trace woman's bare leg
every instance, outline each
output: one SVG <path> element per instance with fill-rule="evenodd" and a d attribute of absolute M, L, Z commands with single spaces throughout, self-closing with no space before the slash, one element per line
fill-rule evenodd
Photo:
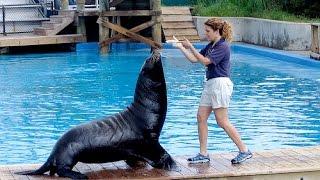
<path fill-rule="evenodd" d="M 207 155 L 207 145 L 208 131 L 208 127 L 207 122 L 208 118 L 210 115 L 212 111 L 212 107 L 208 106 L 199 106 L 198 112 L 197 114 L 198 130 L 198 134 L 200 145 L 200 153 L 203 155 Z"/>
<path fill-rule="evenodd" d="M 217 123 L 220 127 L 224 129 L 224 130 L 236 145 L 241 152 L 247 152 L 248 150 L 246 146 L 241 139 L 240 135 L 237 131 L 235 127 L 230 123 L 228 116 L 228 109 L 226 108 L 219 108 L 213 110 L 214 112 Z"/>

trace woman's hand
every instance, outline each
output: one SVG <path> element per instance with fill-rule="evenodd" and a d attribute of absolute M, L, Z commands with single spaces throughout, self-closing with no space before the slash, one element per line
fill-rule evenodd
<path fill-rule="evenodd" d="M 179 48 L 187 58 L 190 62 L 194 63 L 198 62 L 197 58 L 188 50 L 184 47 L 191 47 L 189 48 L 193 47 L 191 43 L 185 38 L 184 37 L 184 41 L 179 41 L 174 35 L 172 39 L 173 40 L 169 40 L 165 41 L 168 43 L 172 43 L 172 46 L 175 47 Z"/>
<path fill-rule="evenodd" d="M 178 42 L 174 42 L 173 44 L 172 42 L 172 46 L 180 49 L 183 47 L 182 43 Z"/>
<path fill-rule="evenodd" d="M 190 42 L 189 40 L 184 37 L 184 41 L 182 41 L 182 45 L 187 49 L 189 49 L 193 46 Z"/>
<path fill-rule="evenodd" d="M 178 40 L 174 35 L 171 40 L 167 40 L 166 43 L 172 43 L 172 46 L 180 49 L 183 48 L 182 43 L 181 45 L 182 42 Z"/>

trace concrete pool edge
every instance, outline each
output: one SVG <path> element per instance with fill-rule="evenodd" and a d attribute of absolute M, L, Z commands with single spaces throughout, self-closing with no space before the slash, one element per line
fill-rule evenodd
<path fill-rule="evenodd" d="M 254 45 L 248 44 L 236 44 L 232 46 L 233 51 L 235 52 L 239 51 L 247 53 L 251 53 L 256 55 L 268 57 L 288 62 L 315 67 L 320 67 L 320 62 L 305 56 L 293 53 L 289 51 L 280 50 L 262 47 Z"/>

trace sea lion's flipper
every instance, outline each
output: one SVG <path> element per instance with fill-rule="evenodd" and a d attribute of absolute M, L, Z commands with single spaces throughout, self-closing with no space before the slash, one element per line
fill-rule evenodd
<path fill-rule="evenodd" d="M 23 175 L 39 175 L 43 174 L 48 171 L 50 170 L 51 162 L 50 163 L 51 159 L 50 161 L 51 158 L 49 158 L 46 163 L 43 164 L 39 169 L 30 171 L 17 172 L 14 174 Z"/>
<path fill-rule="evenodd" d="M 179 171 L 177 172 L 181 171 L 179 167 L 178 167 L 176 163 L 170 155 L 166 152 L 161 156 L 161 158 L 155 161 L 154 160 L 154 164 L 153 167 L 158 168 L 159 168 L 171 171 Z"/>
<path fill-rule="evenodd" d="M 49 175 L 52 176 L 57 172 L 57 167 L 56 166 L 52 166 L 50 169 Z"/>
<path fill-rule="evenodd" d="M 88 179 L 88 176 L 85 175 L 79 172 L 73 171 L 71 169 L 65 168 L 58 168 L 57 170 L 57 174 L 61 177 L 67 177 L 73 179 Z"/>
<path fill-rule="evenodd" d="M 155 143 L 151 146 L 148 148 L 149 154 L 147 154 L 146 158 L 150 160 L 148 163 L 152 166 L 156 168 L 158 168 L 173 171 L 180 171 L 180 170 L 176 163 L 166 150 L 157 142 L 158 143 Z M 150 153 L 151 151 L 151 155 Z"/>
<path fill-rule="evenodd" d="M 129 158 L 124 161 L 131 167 L 134 168 L 141 168 L 146 166 L 146 164 L 143 160 L 142 162 L 141 159 L 133 158 L 134 157 L 130 158 Z"/>

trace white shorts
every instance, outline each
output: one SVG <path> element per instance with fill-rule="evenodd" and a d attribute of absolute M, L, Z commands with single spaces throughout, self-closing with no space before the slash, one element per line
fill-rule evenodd
<path fill-rule="evenodd" d="M 205 82 L 204 88 L 201 97 L 200 102 L 200 106 L 209 106 L 215 109 L 223 107 L 224 108 L 228 108 L 233 90 L 233 84 L 229 77 L 220 77 L 218 78 L 213 78 Z"/>

